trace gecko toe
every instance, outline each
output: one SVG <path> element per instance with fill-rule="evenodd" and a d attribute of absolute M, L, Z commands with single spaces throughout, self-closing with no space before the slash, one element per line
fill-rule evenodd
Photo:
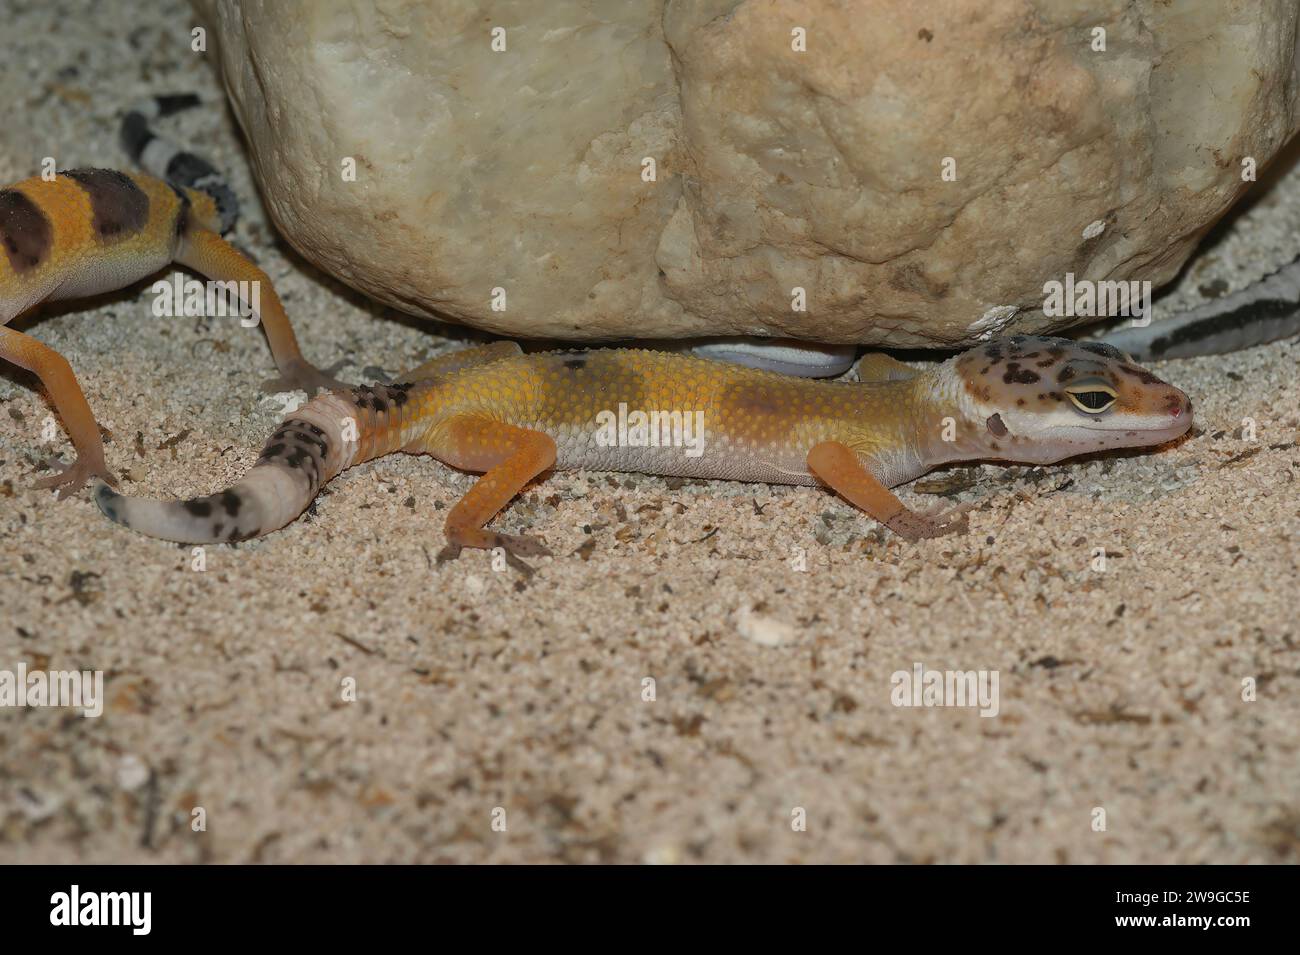
<path fill-rule="evenodd" d="M 508 554 L 519 557 L 535 557 L 554 556 L 541 538 L 529 536 L 494 534 L 493 546 L 503 548 Z"/>
<path fill-rule="evenodd" d="M 297 362 L 283 369 L 280 375 L 262 382 L 261 391 L 272 394 L 298 390 L 305 391 L 309 397 L 315 395 L 318 390 L 329 391 L 347 390 L 353 386 L 334 377 L 333 373 L 350 362 L 345 359 L 324 370 L 319 369 L 306 362 Z"/>
<path fill-rule="evenodd" d="M 55 489 L 57 500 L 64 500 L 77 492 L 92 478 L 102 479 L 106 484 L 116 487 L 119 481 L 107 467 L 102 457 L 96 458 L 81 455 L 70 465 L 64 465 L 61 461 L 53 460 L 46 464 L 55 469 L 56 473 L 33 482 L 33 487 L 37 489 Z"/>
<path fill-rule="evenodd" d="M 932 514 L 924 514 L 909 510 L 904 510 L 887 522 L 887 527 L 909 542 L 967 533 L 968 527 L 967 506 L 963 505 Z"/>

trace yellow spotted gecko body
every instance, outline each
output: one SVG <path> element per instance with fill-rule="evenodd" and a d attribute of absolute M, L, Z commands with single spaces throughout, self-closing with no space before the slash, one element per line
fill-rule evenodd
<path fill-rule="evenodd" d="M 43 343 L 5 325 L 42 302 L 80 298 L 120 289 L 174 263 L 191 268 L 214 281 L 259 283 L 260 318 L 281 376 L 275 387 L 336 388 L 344 385 L 305 362 L 283 308 L 267 276 L 218 234 L 230 212 L 219 207 L 213 193 L 142 174 L 103 169 L 73 169 L 46 178 L 34 177 L 0 189 L 0 357 L 34 373 L 46 388 L 69 433 L 77 453 L 77 462 L 62 472 L 38 482 L 38 486 L 61 488 L 61 497 L 77 489 L 92 475 L 113 480 L 107 469 L 98 425 L 67 360 Z M 173 170 L 193 169 L 198 157 L 172 149 L 165 151 Z M 163 141 L 138 126 L 132 146 L 157 148 Z"/>
<path fill-rule="evenodd" d="M 880 355 L 864 358 L 857 383 L 810 380 L 667 352 L 622 349 L 522 354 L 517 344 L 501 342 L 440 357 L 406 374 L 402 384 L 367 386 L 316 397 L 283 420 L 247 476 L 225 492 L 190 500 L 169 502 L 125 497 L 101 484 L 95 492 L 100 507 L 110 519 L 147 535 L 183 542 L 237 541 L 266 534 L 295 520 L 326 482 L 353 465 L 399 450 L 432 455 L 451 466 L 483 475 L 446 517 L 448 547 L 502 548 L 520 557 L 547 553 L 539 540 L 489 531 L 485 526 L 530 481 L 552 468 L 581 468 L 785 484 L 824 484 L 909 541 L 959 530 L 963 520 L 918 514 L 888 490 L 952 461 L 973 460 L 1043 463 L 1109 449 L 1160 445 L 1183 434 L 1192 424 L 1188 397 L 1107 345 L 1019 335 L 977 347 L 924 372 Z"/>

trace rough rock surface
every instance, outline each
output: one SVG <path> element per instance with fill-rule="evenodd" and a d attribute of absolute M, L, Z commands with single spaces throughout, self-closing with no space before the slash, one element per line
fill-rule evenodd
<path fill-rule="evenodd" d="M 339 3 L 194 1 L 217 32 L 227 87 L 252 149 L 256 173 L 275 221 L 301 254 L 363 292 L 414 314 L 453 318 L 500 334 L 578 339 L 771 333 L 821 341 L 916 345 L 962 343 L 1006 329 L 1034 331 L 1063 325 L 1041 314 L 1042 284 L 1071 270 L 1077 278 L 1170 280 L 1206 230 L 1243 190 L 1241 160 L 1252 156 L 1262 167 L 1297 127 L 1296 0 L 949 0 L 941 5 L 871 0 L 702 0 L 630 3 L 619 0 Z M 356 159 L 356 182 L 342 179 L 343 158 Z M 504 27 L 505 50 L 494 52 L 492 30 Z M 948 157 L 956 161 L 956 181 L 940 177 Z M 655 181 L 642 179 L 645 158 L 655 159 Z M 806 291 L 806 309 L 793 308 L 795 287 Z M 1095 28 L 1105 29 L 1105 51 L 1094 50 Z"/>

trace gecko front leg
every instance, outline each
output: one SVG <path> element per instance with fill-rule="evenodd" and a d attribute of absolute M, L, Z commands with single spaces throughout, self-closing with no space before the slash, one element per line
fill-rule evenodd
<path fill-rule="evenodd" d="M 851 503 L 908 541 L 912 541 L 965 532 L 967 523 L 965 513 L 924 515 L 910 509 L 864 467 L 856 453 L 840 442 L 826 441 L 814 446 L 807 455 L 807 465 L 813 474 Z"/>
<path fill-rule="evenodd" d="M 555 441 L 546 433 L 513 426 L 480 416 L 462 415 L 452 419 L 419 447 L 457 468 L 484 474 L 451 510 L 444 525 L 448 544 L 440 556 L 443 560 L 455 558 L 463 547 L 490 549 L 501 547 L 510 555 L 518 557 L 550 556 L 551 552 L 539 538 L 503 534 L 486 529 L 485 525 L 519 493 L 528 482 L 554 465 L 557 453 Z"/>

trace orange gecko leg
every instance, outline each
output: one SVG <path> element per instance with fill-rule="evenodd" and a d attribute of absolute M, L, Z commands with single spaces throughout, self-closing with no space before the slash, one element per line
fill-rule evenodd
<path fill-rule="evenodd" d="M 185 236 L 176 258 L 177 263 L 195 270 L 213 281 L 257 283 L 260 297 L 259 321 L 265 333 L 280 376 L 263 383 L 263 390 L 274 392 L 301 389 L 313 396 L 317 389 L 338 390 L 352 387 L 329 374 L 315 367 L 303 357 L 288 317 L 269 277 L 246 257 L 214 232 L 200 228 L 193 228 Z M 249 308 L 254 303 L 244 302 Z"/>
<path fill-rule="evenodd" d="M 863 466 L 855 452 L 839 442 L 827 441 L 815 445 L 807 454 L 807 465 L 812 473 L 851 503 L 908 541 L 912 541 L 963 532 L 966 528 L 965 514 L 926 516 L 911 510 Z"/>
<path fill-rule="evenodd" d="M 512 556 L 548 556 L 550 552 L 539 538 L 507 535 L 487 530 L 485 526 L 531 480 L 554 465 L 557 451 L 553 438 L 542 432 L 520 428 L 478 416 L 465 415 L 454 418 L 439 430 L 434 444 L 423 449 L 457 468 L 484 473 L 466 495 L 453 506 L 444 524 L 448 547 L 441 556 L 448 559 L 457 556 L 462 547 L 490 549 L 500 547 Z"/>
<path fill-rule="evenodd" d="M 106 466 L 102 441 L 97 423 L 70 365 L 63 356 L 34 338 L 0 325 L 0 357 L 35 374 L 47 391 L 70 436 L 77 454 L 76 460 L 59 473 L 35 482 L 38 488 L 57 488 L 60 500 L 74 493 L 90 478 L 99 477 L 116 486 L 116 480 Z"/>

